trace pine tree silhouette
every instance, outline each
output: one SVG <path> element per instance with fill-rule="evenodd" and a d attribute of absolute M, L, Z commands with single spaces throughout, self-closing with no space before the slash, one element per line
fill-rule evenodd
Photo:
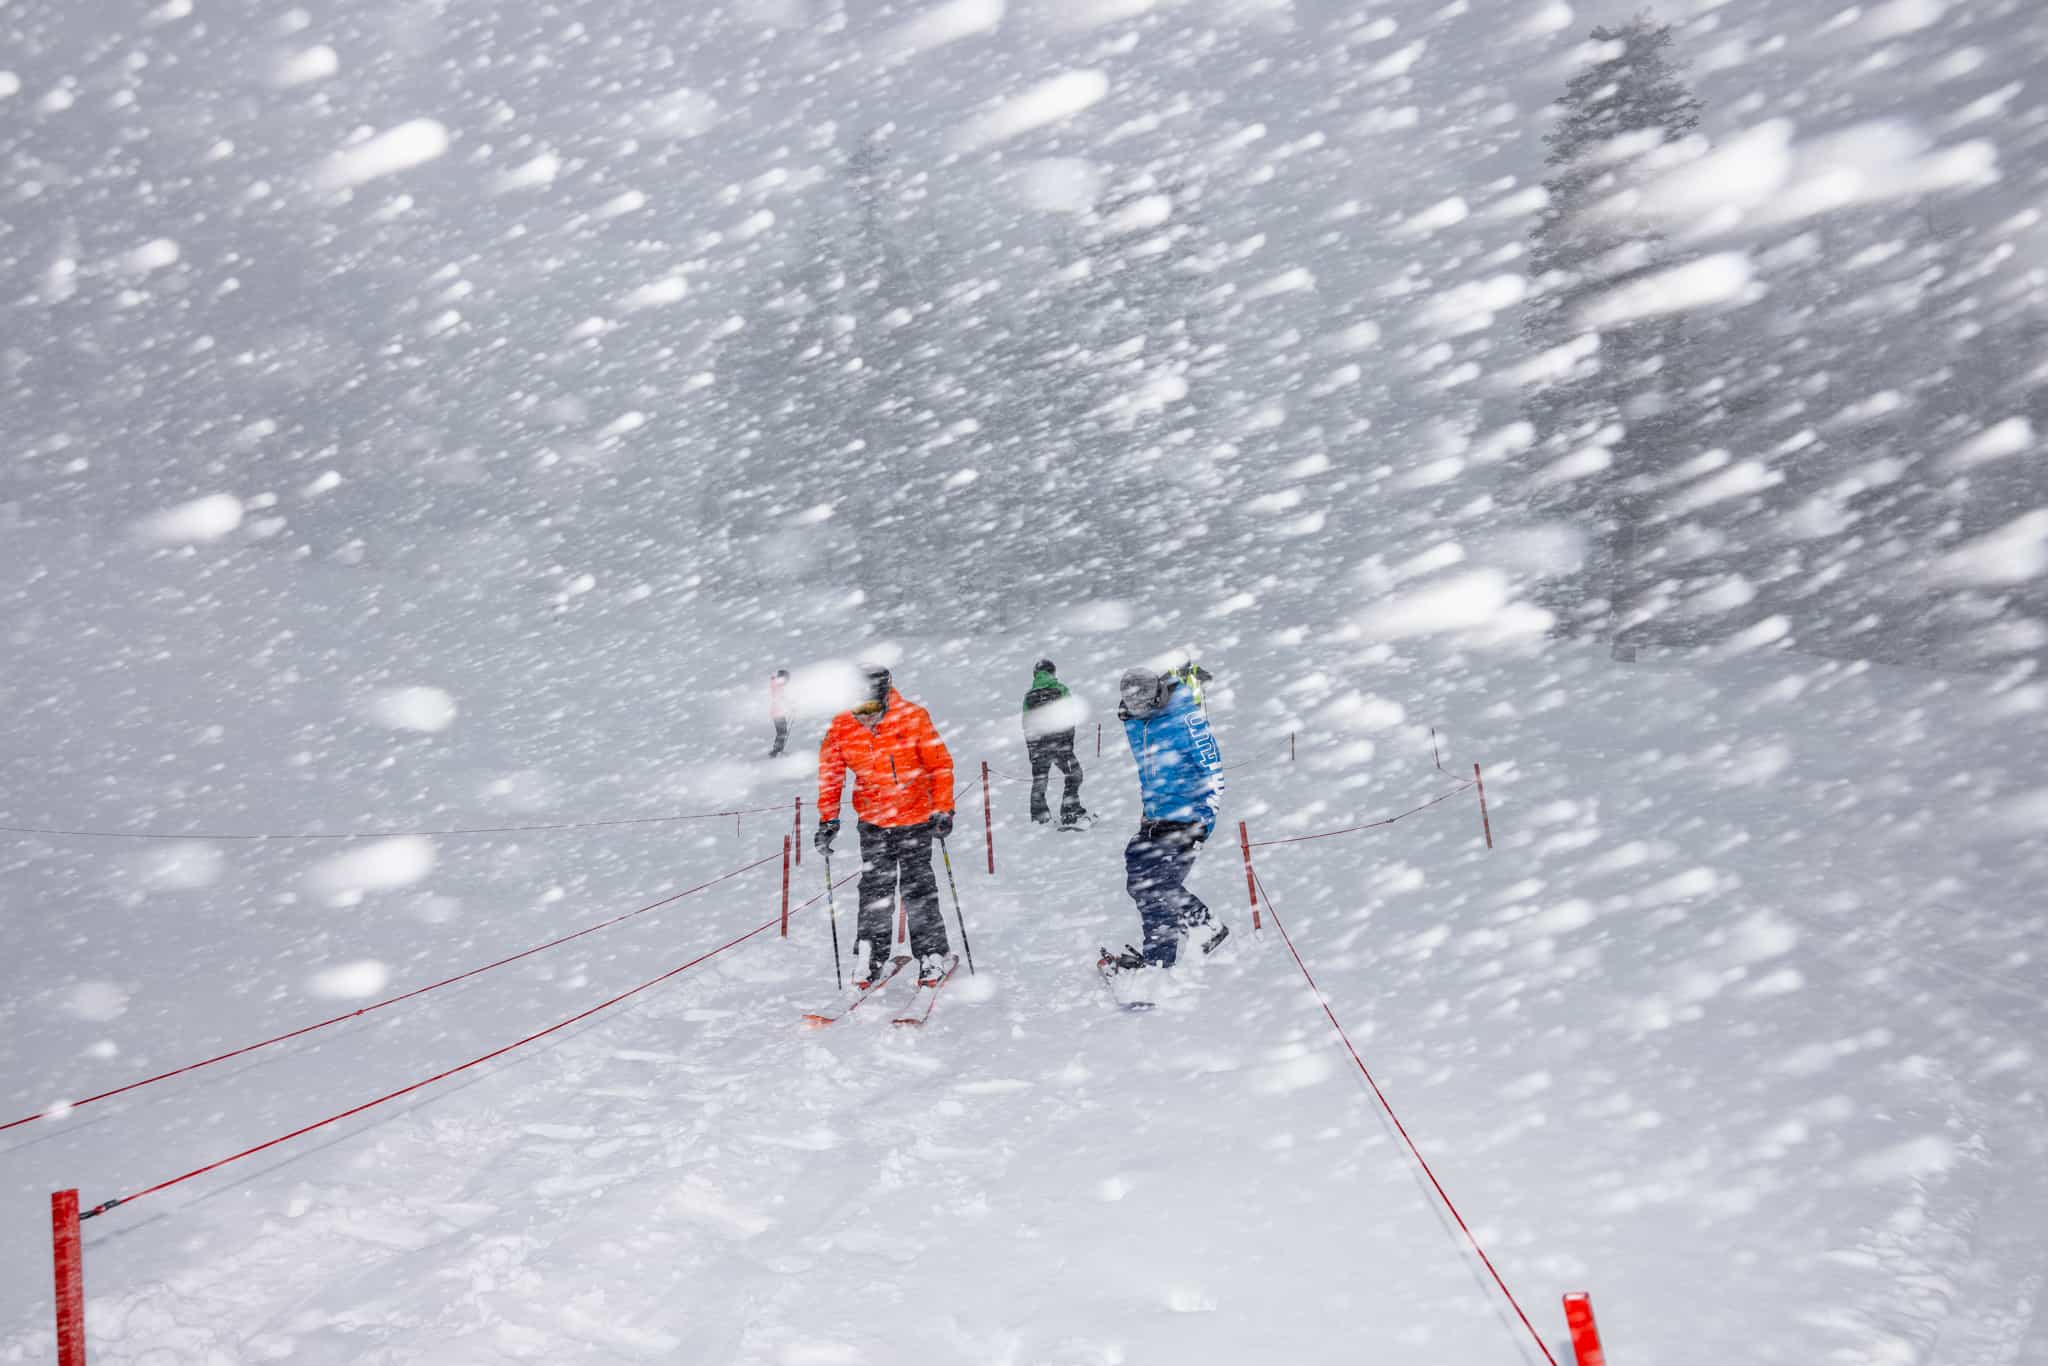
<path fill-rule="evenodd" d="M 1622 27 L 1592 29 L 1596 58 L 1566 85 L 1559 125 L 1548 135 L 1549 201 L 1533 232 L 1532 263 L 1537 283 L 1523 332 L 1531 347 L 1556 361 L 1554 376 L 1531 391 L 1524 402 L 1536 435 L 1531 503 L 1542 515 L 1577 526 L 1589 540 L 1582 568 L 1542 584 L 1538 598 L 1557 616 L 1556 634 L 1575 635 L 1593 629 L 1613 642 L 1615 658 L 1631 659 L 1649 500 L 1648 484 L 1681 459 L 1685 425 L 1677 373 L 1683 361 L 1684 327 L 1674 319 L 1648 319 L 1605 328 L 1592 346 L 1582 312 L 1591 299 L 1672 263 L 1656 235 L 1633 224 L 1613 208 L 1645 154 L 1683 137 L 1697 126 L 1702 107 L 1677 72 L 1670 28 L 1643 12 Z"/>

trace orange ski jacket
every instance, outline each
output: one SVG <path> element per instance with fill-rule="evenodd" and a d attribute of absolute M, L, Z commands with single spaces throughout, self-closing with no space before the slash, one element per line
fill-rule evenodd
<path fill-rule="evenodd" d="M 935 813 L 953 811 L 953 761 L 924 708 L 908 702 L 892 688 L 882 720 L 871 729 L 846 711 L 835 716 L 819 748 L 817 818 L 821 821 L 838 820 L 847 772 L 856 778 L 852 802 L 858 820 L 883 827 L 905 827 L 927 822 Z"/>

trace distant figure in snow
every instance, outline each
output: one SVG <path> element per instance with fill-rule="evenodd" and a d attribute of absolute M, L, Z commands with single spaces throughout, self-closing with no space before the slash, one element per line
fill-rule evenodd
<path fill-rule="evenodd" d="M 777 669 L 770 679 L 770 714 L 775 733 L 774 745 L 768 757 L 779 757 L 784 752 L 789 730 L 786 689 L 790 674 L 786 669 Z"/>
<path fill-rule="evenodd" d="M 1106 965 L 1119 970 L 1173 966 L 1191 929 L 1216 923 L 1208 907 L 1184 886 L 1201 844 L 1214 832 L 1224 785 L 1220 752 L 1207 721 L 1197 688 L 1210 675 L 1191 664 L 1166 676 L 1144 668 L 1130 669 L 1121 678 L 1119 712 L 1138 771 L 1143 807 L 1139 831 L 1125 848 L 1127 890 L 1138 908 L 1143 928 L 1143 948 L 1103 957 Z M 1201 945 L 1206 954 L 1230 933 L 1225 924 Z"/>
<path fill-rule="evenodd" d="M 935 985 L 948 972 L 949 944 L 931 858 L 934 839 L 944 840 L 953 831 L 954 764 L 927 711 L 901 697 L 885 667 L 869 666 L 864 671 L 864 695 L 850 710 L 835 716 L 819 748 L 816 847 L 828 860 L 840 823 L 841 798 L 847 774 L 851 773 L 862 864 L 854 982 L 863 990 L 884 972 L 893 939 L 893 922 L 899 888 L 906 907 L 911 952 L 917 959 L 920 985 Z"/>
<path fill-rule="evenodd" d="M 1024 698 L 1022 723 L 1031 770 L 1030 816 L 1035 823 L 1048 824 L 1051 820 L 1047 797 L 1051 769 L 1056 765 L 1064 776 L 1059 826 L 1070 830 L 1092 819 L 1082 807 L 1080 797 L 1083 775 L 1074 744 L 1080 706 L 1067 687 L 1057 677 L 1053 661 L 1041 658 L 1035 665 L 1032 683 Z"/>

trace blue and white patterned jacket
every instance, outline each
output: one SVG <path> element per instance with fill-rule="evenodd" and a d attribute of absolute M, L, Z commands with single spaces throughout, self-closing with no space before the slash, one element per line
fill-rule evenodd
<path fill-rule="evenodd" d="M 1144 820 L 1200 824 L 1205 836 L 1213 832 L 1225 786 L 1220 751 L 1201 705 L 1187 685 L 1176 680 L 1169 690 L 1165 708 L 1151 717 L 1123 717 L 1126 733 L 1140 778 Z"/>

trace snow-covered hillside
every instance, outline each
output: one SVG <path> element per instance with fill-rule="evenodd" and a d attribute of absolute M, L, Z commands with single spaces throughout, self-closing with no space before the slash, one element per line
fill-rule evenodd
<path fill-rule="evenodd" d="M 1469 792 L 1384 829 L 1258 851 L 1260 874 L 1332 1006 L 1504 1277 L 1562 1358 L 1561 1291 L 1591 1290 L 1615 1363 L 2038 1361 L 2048 1200 L 2040 1140 L 2043 688 L 2020 677 L 1934 677 L 1782 654 L 1615 665 L 1594 648 L 1504 653 L 1366 642 L 1332 631 L 1197 639 L 1227 762 L 1226 818 L 1269 840 L 1392 815 L 1456 784 L 1432 767 L 1431 725 L 1453 770 L 1484 762 L 1497 848 L 1487 851 Z M 807 1032 L 798 1016 L 832 997 L 822 908 L 600 1015 L 480 1068 L 85 1225 L 93 1360 L 105 1362 L 1506 1362 L 1539 1358 L 1388 1127 L 1274 930 L 1251 932 L 1236 849 L 1208 849 L 1192 884 L 1236 929 L 1184 998 L 1147 1016 L 1112 1010 L 1091 970 L 1096 947 L 1136 937 L 1119 855 L 1135 796 L 1113 723 L 1100 760 L 1083 730 L 1092 833 L 1033 831 L 1021 785 L 996 787 L 997 876 L 982 869 L 969 799 L 953 857 L 980 973 L 955 981 L 922 1034 L 872 1020 Z M 805 801 L 818 716 L 798 719 L 796 758 L 766 762 L 765 673 L 854 657 L 864 645 L 831 619 L 720 620 L 678 583 L 599 585 L 572 610 L 485 579 L 427 581 L 237 553 L 167 554 L 23 528 L 8 544 L 3 825 L 236 833 L 537 824 Z M 159 844 L 10 835 L 0 854 L 0 1076 L 9 1118 L 471 968 L 779 851 L 786 815 L 356 847 L 195 839 Z M 47 1192 L 75 1185 L 88 1205 L 146 1186 L 511 1042 L 763 923 L 779 905 L 775 867 L 374 1016 L 0 1136 L 0 1361 L 49 1361 Z M 1182 642 L 1142 616 L 1106 635 L 1054 620 L 1018 636 L 889 641 L 900 687 L 932 709 L 964 773 L 1022 764 L 1016 706 L 1043 651 L 1102 718 L 1119 667 Z M 796 889 L 823 889 L 814 855 Z"/>
<path fill-rule="evenodd" d="M 81 1192 L 92 1360 L 142 1366 L 256 1362 L 1116 1366 L 1565 1363 L 1560 1294 L 1590 1292 L 1614 1366 L 2048 1366 L 2048 900 L 2048 3 L 2031 0 L 1551 0 L 0 0 L 0 1364 L 52 1360 L 50 1193 Z M 977 959 L 916 1031 L 877 1008 L 821 1031 L 800 1022 L 836 998 L 823 862 L 800 841 L 792 934 L 774 932 L 785 836 L 815 813 L 818 738 L 860 663 L 877 661 L 934 717 L 960 766 L 952 865 Z M 1139 939 L 1123 848 L 1143 809 L 1115 715 L 1120 672 L 1185 652 L 1202 665 L 1230 787 L 1192 883 L 1234 930 L 1152 1013 L 1120 1012 L 1093 970 L 1099 951 Z M 1021 704 L 1042 655 L 1077 693 L 1093 830 L 1041 832 L 1028 819 Z M 769 675 L 788 668 L 791 751 L 770 758 Z M 1276 919 L 1253 929 L 1239 822 Z M 995 870 L 979 849 L 982 764 L 993 766 Z"/>

